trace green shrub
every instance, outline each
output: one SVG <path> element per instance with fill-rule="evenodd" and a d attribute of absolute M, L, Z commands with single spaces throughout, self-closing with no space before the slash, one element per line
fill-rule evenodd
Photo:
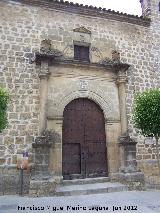
<path fill-rule="evenodd" d="M 160 174 L 160 167 L 159 152 L 159 148 L 158 141 L 160 137 L 160 89 L 152 89 L 136 95 L 134 100 L 133 115 L 133 120 L 135 128 L 137 129 L 139 133 L 146 137 L 148 136 L 155 137 L 156 141 L 156 152 L 159 170 L 159 176 Z"/>
<path fill-rule="evenodd" d="M 0 88 L 0 132 L 2 132 L 2 130 L 6 128 L 7 124 L 7 116 L 6 112 L 9 99 L 9 95 L 7 91 L 3 88 Z"/>
<path fill-rule="evenodd" d="M 135 126 L 139 131 L 142 135 L 147 136 L 154 135 L 152 136 L 160 138 L 160 89 L 151 89 L 153 90 L 148 90 L 142 93 L 135 96 L 133 112 L 133 119 Z"/>

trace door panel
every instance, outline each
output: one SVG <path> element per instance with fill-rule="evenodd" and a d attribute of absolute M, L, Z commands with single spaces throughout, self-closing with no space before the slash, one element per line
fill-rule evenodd
<path fill-rule="evenodd" d="M 87 177 L 89 177 L 105 176 L 106 174 L 106 155 L 103 153 L 106 153 L 104 149 L 104 144 L 100 142 L 96 143 L 98 142 L 90 143 L 88 141 L 89 146 L 88 155 L 86 166 L 86 173 Z"/>
<path fill-rule="evenodd" d="M 87 99 L 80 98 L 73 101 L 67 105 L 64 111 L 63 134 L 63 153 L 62 160 L 63 158 L 62 167 L 63 175 L 64 179 L 71 179 L 75 177 L 78 178 L 86 177 L 105 176 L 107 175 L 107 157 L 106 142 L 105 129 L 104 116 L 102 111 L 96 103 Z"/>

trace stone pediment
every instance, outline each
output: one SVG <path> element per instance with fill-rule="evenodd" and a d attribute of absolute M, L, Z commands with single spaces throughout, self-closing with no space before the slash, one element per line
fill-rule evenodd
<path fill-rule="evenodd" d="M 91 31 L 86 28 L 82 26 L 83 27 L 76 28 L 72 30 L 75 32 L 83 33 L 90 34 L 91 34 Z"/>

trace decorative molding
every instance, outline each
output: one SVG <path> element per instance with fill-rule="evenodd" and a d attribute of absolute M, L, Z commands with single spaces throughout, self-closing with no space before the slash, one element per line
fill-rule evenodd
<path fill-rule="evenodd" d="M 74 32 L 83 33 L 87 34 L 91 34 L 91 31 L 86 28 L 83 26 L 81 26 L 81 27 L 73 29 Z"/>
<path fill-rule="evenodd" d="M 127 132 L 121 135 L 118 140 L 118 143 L 123 146 L 131 145 L 135 145 L 138 143 L 136 141 L 129 136 L 128 131 Z"/>
<path fill-rule="evenodd" d="M 41 41 L 41 44 L 40 53 L 44 55 L 49 55 L 47 56 L 53 55 L 55 57 L 59 57 L 63 56 L 63 53 L 60 51 L 52 47 L 52 41 L 49 39 L 45 39 Z"/>
<path fill-rule="evenodd" d="M 100 52 L 99 48 L 92 46 L 91 47 L 90 51 L 91 51 L 93 55 L 101 60 L 103 59 L 103 55 L 101 51 Z"/>
<path fill-rule="evenodd" d="M 63 49 L 62 54 L 64 54 L 60 57 L 64 59 L 64 58 L 68 58 L 65 56 L 67 56 L 69 52 L 70 55 L 70 52 L 73 56 L 74 50 L 74 45 L 72 44 L 70 44 L 66 45 L 67 46 Z"/>
<path fill-rule="evenodd" d="M 125 72 L 130 66 L 130 65 L 125 63 L 114 61 L 114 67 L 116 71 L 120 71 Z"/>
<path fill-rule="evenodd" d="M 103 55 L 99 49 L 100 48 L 95 47 L 91 47 L 91 50 L 95 56 L 99 58 L 101 60 L 97 63 L 106 67 L 110 67 L 108 66 L 112 67 L 113 70 L 118 71 L 120 70 L 124 72 L 131 66 L 129 64 L 123 63 L 120 61 L 120 54 L 117 50 L 113 50 L 112 53 L 112 59 L 111 59 L 107 57 L 103 58 Z"/>
<path fill-rule="evenodd" d="M 49 116 L 48 114 L 47 119 L 50 120 L 58 120 L 63 121 L 64 117 L 60 116 L 59 117 L 55 116 Z"/>
<path fill-rule="evenodd" d="M 109 125 L 116 123 L 120 123 L 120 120 L 108 120 L 108 118 L 105 122 L 108 124 L 111 124 Z"/>
<path fill-rule="evenodd" d="M 47 113 L 48 113 L 47 117 L 51 118 L 56 117 L 62 117 L 65 106 L 73 100 L 79 98 L 87 98 L 93 101 L 99 105 L 103 111 L 105 119 L 108 120 L 119 120 L 120 118 L 119 112 L 116 110 L 118 109 L 113 106 L 113 103 L 111 99 L 111 97 L 104 95 L 103 97 L 103 93 L 100 93 L 100 94 L 93 91 L 87 90 L 70 91 L 67 90 L 65 95 L 57 100 L 56 106 L 52 104 L 54 103 L 50 103 L 49 109 Z"/>
<path fill-rule="evenodd" d="M 96 47 L 91 47 L 91 51 L 94 52 L 96 52 L 98 58 L 99 56 L 100 60 L 98 63 L 82 62 L 74 60 L 74 59 L 65 57 L 65 55 L 71 48 L 73 51 L 73 45 L 67 45 L 62 52 L 52 47 L 51 42 L 52 41 L 48 39 L 42 40 L 41 45 L 41 47 L 39 52 L 35 52 L 34 56 L 31 60 L 32 64 L 34 61 L 36 64 L 40 64 L 43 62 L 48 62 L 48 67 L 49 65 L 49 64 L 58 63 L 76 64 L 94 66 L 100 66 L 108 68 L 106 69 L 111 69 L 115 71 L 117 71 L 122 70 L 123 72 L 127 70 L 130 66 L 130 65 L 120 62 L 120 56 L 119 52 L 115 51 L 112 52 L 112 59 L 107 58 L 103 58 L 103 56 L 99 49 Z M 40 73 L 44 73 L 43 71 Z"/>
<path fill-rule="evenodd" d="M 45 39 L 41 41 L 41 44 L 40 51 L 35 52 L 34 56 L 31 60 L 31 63 L 35 62 L 37 64 L 41 64 L 42 61 L 52 61 L 56 58 L 59 58 L 63 56 L 63 52 L 60 51 L 52 47 L 51 42 L 51 40 L 47 39 Z"/>
<path fill-rule="evenodd" d="M 50 50 L 46 50 L 42 49 L 38 52 L 38 51 L 34 53 L 34 58 L 33 56 L 30 60 L 30 63 L 34 63 L 34 61 L 37 65 L 41 63 L 41 61 L 48 61 L 52 62 L 55 58 L 58 58 L 63 56 L 63 53 L 55 49 Z"/>
<path fill-rule="evenodd" d="M 99 64 L 103 64 L 101 65 L 108 66 L 109 65 L 113 67 L 113 64 L 114 66 L 115 62 L 109 58 L 106 57 L 106 58 L 101 59 L 99 62 Z"/>
<path fill-rule="evenodd" d="M 118 60 L 114 60 L 109 58 L 104 58 L 98 63 L 107 67 L 110 66 L 114 69 L 112 70 L 114 70 L 118 72 L 119 71 L 125 72 L 130 66 L 129 64 L 123 63 Z"/>
<path fill-rule="evenodd" d="M 42 48 L 40 50 L 40 54 L 38 55 L 44 55 L 45 57 L 45 55 L 49 57 L 62 57 L 63 55 L 63 53 L 62 52 L 58 50 L 53 48 L 52 49 L 48 49 Z"/>

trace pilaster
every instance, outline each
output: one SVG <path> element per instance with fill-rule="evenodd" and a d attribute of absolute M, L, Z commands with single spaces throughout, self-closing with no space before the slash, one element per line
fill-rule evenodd
<path fill-rule="evenodd" d="M 124 134 L 127 130 L 127 122 L 126 107 L 126 95 L 125 86 L 127 79 L 126 71 L 124 70 L 120 70 L 118 71 L 117 82 L 119 94 L 119 98 L 120 110 L 121 126 L 121 133 Z"/>
<path fill-rule="evenodd" d="M 46 125 L 47 121 L 46 114 L 47 108 L 46 110 L 47 102 L 48 85 L 49 68 L 48 63 L 48 61 L 42 61 L 41 64 L 40 73 L 39 71 L 40 85 L 40 110 L 39 127 L 39 131 L 40 133 L 44 130 L 46 129 Z"/>

